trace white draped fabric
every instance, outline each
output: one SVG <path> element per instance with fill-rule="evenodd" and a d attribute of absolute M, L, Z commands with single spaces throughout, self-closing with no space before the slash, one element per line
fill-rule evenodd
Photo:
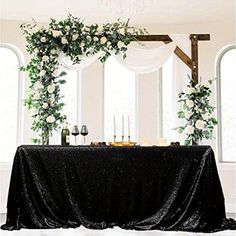
<path fill-rule="evenodd" d="M 118 55 L 113 55 L 119 63 L 120 63 L 125 67 L 137 73 L 150 73 L 156 71 L 158 71 L 169 58 L 173 53 L 176 47 L 176 42 L 172 42 L 165 45 L 163 45 L 157 48 L 146 48 L 144 44 L 141 48 L 139 44 L 136 48 L 133 44 L 129 46 L 128 45 L 127 56 L 124 60 L 122 55 L 116 54 Z M 81 70 L 85 68 L 97 60 L 101 56 L 103 52 L 87 57 L 82 57 L 80 64 L 75 64 L 67 57 L 62 53 L 59 56 L 59 63 L 63 66 L 69 69 Z"/>

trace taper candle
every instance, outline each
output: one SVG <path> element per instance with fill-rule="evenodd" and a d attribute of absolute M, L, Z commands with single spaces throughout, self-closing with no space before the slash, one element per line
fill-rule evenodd
<path fill-rule="evenodd" d="M 128 136 L 130 136 L 130 118 L 128 114 Z"/>
<path fill-rule="evenodd" d="M 113 118 L 113 122 L 114 132 L 114 136 L 116 136 L 116 119 L 114 114 Z"/>
<path fill-rule="evenodd" d="M 122 136 L 124 136 L 124 115 L 122 113 Z"/>

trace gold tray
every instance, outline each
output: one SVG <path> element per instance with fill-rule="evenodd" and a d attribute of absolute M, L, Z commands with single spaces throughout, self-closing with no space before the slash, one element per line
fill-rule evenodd
<path fill-rule="evenodd" d="M 136 142 L 109 142 L 109 144 L 110 146 L 123 147 L 135 146 L 136 144 Z"/>

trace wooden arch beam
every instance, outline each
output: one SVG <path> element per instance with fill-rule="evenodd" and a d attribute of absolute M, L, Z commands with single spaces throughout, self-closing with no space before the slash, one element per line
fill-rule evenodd
<path fill-rule="evenodd" d="M 210 34 L 190 34 L 191 46 L 191 58 L 182 50 L 177 46 L 174 52 L 191 70 L 192 72 L 192 79 L 196 81 L 197 83 L 198 79 L 198 41 L 206 41 L 210 40 Z M 161 41 L 165 43 L 168 43 L 172 41 L 172 40 L 169 35 L 140 35 L 135 38 L 140 41 Z"/>

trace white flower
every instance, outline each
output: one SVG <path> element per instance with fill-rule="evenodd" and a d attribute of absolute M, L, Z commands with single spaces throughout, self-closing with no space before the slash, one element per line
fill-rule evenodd
<path fill-rule="evenodd" d="M 43 103 L 42 107 L 43 109 L 47 109 L 48 107 L 48 103 Z"/>
<path fill-rule="evenodd" d="M 45 76 L 46 72 L 45 70 L 41 70 L 39 74 L 39 76 L 42 76 L 40 77 Z"/>
<path fill-rule="evenodd" d="M 53 30 L 52 33 L 53 37 L 60 37 L 58 36 L 62 35 L 61 31 L 55 30 Z"/>
<path fill-rule="evenodd" d="M 93 37 L 93 39 L 95 42 L 99 40 L 98 37 L 94 36 L 96 37 Z"/>
<path fill-rule="evenodd" d="M 189 111 L 188 110 L 185 114 L 185 118 L 188 119 L 192 116 L 193 113 Z"/>
<path fill-rule="evenodd" d="M 97 31 L 99 32 L 103 30 L 103 26 L 102 25 L 98 25 Z"/>
<path fill-rule="evenodd" d="M 111 42 L 109 40 L 107 43 L 107 46 L 110 46 L 111 44 Z"/>
<path fill-rule="evenodd" d="M 185 93 L 190 94 L 195 93 L 196 89 L 195 91 L 195 88 L 191 87 L 188 87 L 187 90 L 187 92 Z"/>
<path fill-rule="evenodd" d="M 61 43 L 64 44 L 68 44 L 68 42 L 66 38 L 67 37 L 62 37 L 61 39 Z"/>
<path fill-rule="evenodd" d="M 55 69 L 52 74 L 53 76 L 54 77 L 55 77 L 59 76 L 60 73 L 59 69 Z"/>
<path fill-rule="evenodd" d="M 204 81 L 203 84 L 204 87 L 209 88 L 210 88 L 211 84 L 210 85 L 209 81 Z"/>
<path fill-rule="evenodd" d="M 201 120 L 197 120 L 195 126 L 196 128 L 200 130 L 204 129 L 205 123 L 205 121 Z"/>
<path fill-rule="evenodd" d="M 53 84 L 49 85 L 48 85 L 47 89 L 48 93 L 53 93 L 55 90 L 55 85 Z"/>
<path fill-rule="evenodd" d="M 194 102 L 193 101 L 188 99 L 186 102 L 186 105 L 190 108 L 192 108 L 194 106 Z"/>
<path fill-rule="evenodd" d="M 210 119 L 211 115 L 209 112 L 204 113 L 206 114 L 202 114 L 203 121 L 204 120 L 206 121 Z"/>
<path fill-rule="evenodd" d="M 186 134 L 188 134 L 189 135 L 194 133 L 194 127 L 190 125 L 187 125 L 185 129 Z"/>
<path fill-rule="evenodd" d="M 57 52 L 57 50 L 55 49 L 51 49 L 50 52 L 51 54 L 55 55 Z"/>
<path fill-rule="evenodd" d="M 70 30 L 70 26 L 68 25 L 64 28 L 68 31 Z"/>
<path fill-rule="evenodd" d="M 41 89 L 43 86 L 41 81 L 36 81 L 34 85 L 34 88 L 37 89 Z"/>
<path fill-rule="evenodd" d="M 102 44 L 105 44 L 107 41 L 107 39 L 104 35 L 100 40 L 101 45 Z"/>
<path fill-rule="evenodd" d="M 49 59 L 50 58 L 46 55 L 45 54 L 42 58 L 43 63 L 44 62 L 47 62 Z"/>
<path fill-rule="evenodd" d="M 45 43 L 47 41 L 46 37 L 42 37 L 40 40 L 41 42 Z"/>
<path fill-rule="evenodd" d="M 78 39 L 79 35 L 77 34 L 73 34 L 72 37 L 72 41 L 74 41 Z"/>
<path fill-rule="evenodd" d="M 119 41 L 117 45 L 120 50 L 122 47 L 125 47 L 125 44 L 121 41 Z"/>
<path fill-rule="evenodd" d="M 196 88 L 196 92 L 200 92 L 201 85 L 199 84 L 198 84 L 194 87 Z"/>
<path fill-rule="evenodd" d="M 91 38 L 92 37 L 88 36 L 86 37 L 89 42 L 91 39 Z"/>
<path fill-rule="evenodd" d="M 33 97 L 34 100 L 36 100 L 40 99 L 40 94 L 37 92 L 36 92 Z"/>
<path fill-rule="evenodd" d="M 124 28 L 120 28 L 119 31 L 120 34 L 124 35 L 125 33 L 125 32 Z"/>
<path fill-rule="evenodd" d="M 54 95 L 52 95 L 49 100 L 49 101 L 51 105 L 55 102 L 55 98 Z"/>
<path fill-rule="evenodd" d="M 53 123 L 55 120 L 54 116 L 51 115 L 47 117 L 46 121 L 49 123 Z"/>
<path fill-rule="evenodd" d="M 38 54 L 39 53 L 39 49 L 37 48 L 35 48 L 34 51 L 35 54 Z"/>
<path fill-rule="evenodd" d="M 85 46 L 85 43 L 83 42 L 81 42 L 80 46 L 83 47 Z"/>

